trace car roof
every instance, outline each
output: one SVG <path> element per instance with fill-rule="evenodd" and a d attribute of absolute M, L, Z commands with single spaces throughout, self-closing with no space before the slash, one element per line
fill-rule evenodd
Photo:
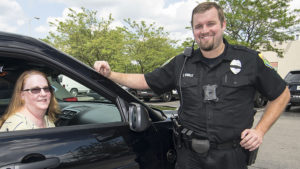
<path fill-rule="evenodd" d="M 291 71 L 289 72 L 291 73 L 300 73 L 300 70 L 293 70 Z"/>

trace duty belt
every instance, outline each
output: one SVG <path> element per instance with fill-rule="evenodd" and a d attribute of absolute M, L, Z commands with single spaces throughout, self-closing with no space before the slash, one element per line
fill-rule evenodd
<path fill-rule="evenodd" d="M 183 146 L 197 153 L 201 156 L 206 157 L 210 149 L 234 149 L 240 147 L 240 139 L 236 139 L 229 141 L 221 143 L 210 142 L 207 138 L 199 137 L 199 135 L 194 133 L 193 131 L 183 127 L 178 121 L 178 117 L 175 117 L 171 118 L 173 122 L 173 138 L 174 144 L 179 150 Z M 247 156 L 247 164 L 250 165 L 254 163 L 256 159 L 258 151 L 258 147 L 256 150 L 249 152 L 251 151 L 246 150 Z"/>
<path fill-rule="evenodd" d="M 235 148 L 239 146 L 240 144 L 239 145 L 240 140 L 238 139 L 232 140 L 225 142 L 221 143 L 217 143 L 209 141 L 208 140 L 207 138 L 199 136 L 193 132 L 193 131 L 186 128 L 182 128 L 182 130 L 180 132 L 181 139 L 184 145 L 188 148 L 190 148 L 191 143 L 193 139 L 199 140 L 207 140 L 209 145 L 210 149 L 224 149 Z"/>
<path fill-rule="evenodd" d="M 233 140 L 222 143 L 217 143 L 211 142 L 210 145 L 211 149 L 223 149 L 236 148 L 240 146 L 239 142 L 241 141 L 237 139 L 235 140 Z"/>
<path fill-rule="evenodd" d="M 225 149 L 236 148 L 240 146 L 239 141 L 240 140 L 235 139 L 237 140 L 233 140 L 222 143 L 209 142 L 210 145 L 210 149 Z M 193 138 L 189 139 L 181 139 L 183 143 L 183 144 L 186 148 L 190 148 L 190 146 L 192 139 L 196 139 L 197 138 Z M 199 140 L 201 140 L 200 138 Z"/>

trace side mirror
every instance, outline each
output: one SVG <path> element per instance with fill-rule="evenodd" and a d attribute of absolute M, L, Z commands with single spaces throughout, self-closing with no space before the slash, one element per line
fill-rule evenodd
<path fill-rule="evenodd" d="M 145 131 L 151 124 L 151 120 L 148 113 L 147 109 L 141 105 L 137 103 L 130 103 L 129 108 L 129 123 L 130 129 L 136 132 L 138 132 Z"/>

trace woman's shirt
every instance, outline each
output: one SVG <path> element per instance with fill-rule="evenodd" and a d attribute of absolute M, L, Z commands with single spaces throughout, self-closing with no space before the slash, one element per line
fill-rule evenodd
<path fill-rule="evenodd" d="M 21 130 L 36 129 L 41 128 L 37 126 L 32 122 L 24 115 L 20 113 L 15 113 L 15 114 L 11 116 L 5 121 L 0 129 L 0 131 L 10 131 Z M 48 115 L 47 117 L 45 114 L 44 119 L 46 123 L 46 127 L 45 128 L 55 127 L 54 123 L 49 120 Z"/>

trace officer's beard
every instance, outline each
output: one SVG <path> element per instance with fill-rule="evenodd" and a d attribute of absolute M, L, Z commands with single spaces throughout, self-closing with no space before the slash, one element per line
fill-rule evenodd
<path fill-rule="evenodd" d="M 214 46 L 214 44 L 212 43 L 210 44 L 205 46 L 200 44 L 200 49 L 204 51 L 209 51 L 213 50 Z"/>
<path fill-rule="evenodd" d="M 203 41 L 199 40 L 201 41 L 197 43 L 199 47 L 202 51 L 208 52 L 219 49 L 222 50 L 222 53 L 224 49 L 222 46 L 223 42 L 223 36 L 220 40 L 218 37 L 214 36 L 213 37 L 210 41 L 205 42 L 207 43 L 203 43 Z M 221 49 L 222 47 L 223 49 Z"/>
<path fill-rule="evenodd" d="M 210 51 L 214 49 L 215 45 L 215 36 L 214 34 L 212 35 L 208 35 L 212 37 L 211 40 L 204 42 L 201 40 L 201 36 L 199 39 L 200 39 L 199 45 L 199 48 L 204 51 Z"/>

